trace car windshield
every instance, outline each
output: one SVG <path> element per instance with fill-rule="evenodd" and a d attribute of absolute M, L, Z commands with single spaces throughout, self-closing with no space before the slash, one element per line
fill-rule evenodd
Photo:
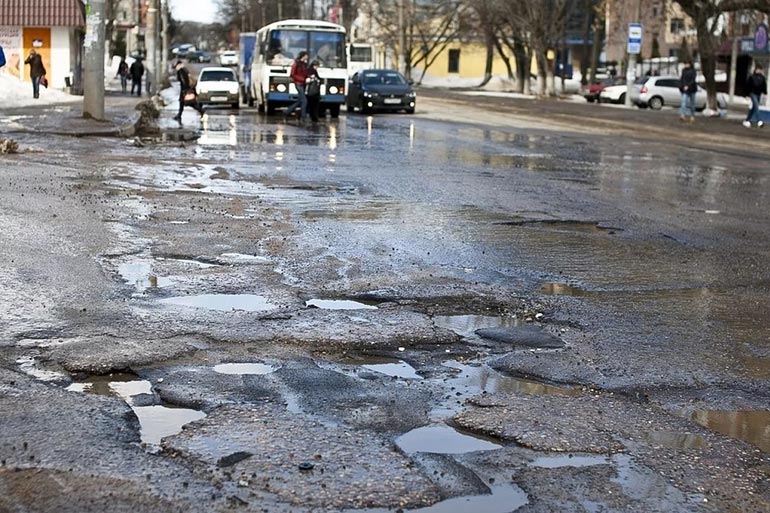
<path fill-rule="evenodd" d="M 405 85 L 406 81 L 401 74 L 395 71 L 373 71 L 369 72 L 364 72 L 362 81 L 366 85 Z"/>
<path fill-rule="evenodd" d="M 316 59 L 322 67 L 346 67 L 345 46 L 345 34 L 341 32 L 311 31 L 301 30 L 275 30 L 270 33 L 267 54 L 267 62 L 274 65 L 290 64 L 292 60 L 297 58 L 300 52 L 305 51 L 309 53 L 311 61 Z"/>
<path fill-rule="evenodd" d="M 235 78 L 234 74 L 228 70 L 208 70 L 201 73 L 200 81 L 217 81 L 234 82 Z"/>

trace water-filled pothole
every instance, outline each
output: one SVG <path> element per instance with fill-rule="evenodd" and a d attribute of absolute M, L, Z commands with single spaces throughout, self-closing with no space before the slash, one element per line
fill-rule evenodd
<path fill-rule="evenodd" d="M 569 296 L 580 297 L 588 295 L 587 292 L 579 288 L 565 283 L 553 282 L 547 282 L 542 285 L 540 289 L 540 293 L 545 295 L 564 296 Z"/>
<path fill-rule="evenodd" d="M 703 436 L 695 434 L 689 433 L 667 432 L 657 431 L 655 432 L 649 432 L 645 434 L 644 439 L 654 446 L 667 448 L 688 449 L 706 449 L 709 445 Z"/>
<path fill-rule="evenodd" d="M 607 465 L 612 463 L 608 457 L 595 455 L 576 455 L 568 454 L 566 455 L 544 456 L 540 456 L 536 458 L 529 464 L 531 467 L 548 468 L 577 467 L 583 467 L 601 465 Z"/>
<path fill-rule="evenodd" d="M 218 261 L 229 264 L 254 264 L 269 263 L 272 261 L 268 258 L 263 256 L 237 253 L 224 253 L 219 256 Z"/>
<path fill-rule="evenodd" d="M 527 494 L 516 485 L 495 485 L 490 487 L 490 494 L 486 495 L 456 497 L 442 501 L 431 506 L 412 510 L 402 510 L 408 513 L 466 513 L 470 512 L 487 513 L 509 513 L 514 511 L 528 503 Z"/>
<path fill-rule="evenodd" d="M 161 303 L 180 306 L 221 311 L 230 311 L 237 310 L 254 312 L 259 311 L 265 311 L 276 309 L 276 305 L 272 303 L 264 296 L 247 294 L 202 294 L 204 295 L 181 296 L 159 299 Z"/>
<path fill-rule="evenodd" d="M 305 305 L 309 308 L 314 308 L 332 310 L 376 310 L 378 306 L 357 301 L 349 300 L 335 300 L 311 299 L 306 301 Z"/>
<path fill-rule="evenodd" d="M 462 433 L 446 425 L 431 425 L 415 429 L 402 435 L 395 440 L 396 445 L 406 454 L 421 452 L 443 454 L 461 454 L 471 452 L 497 450 L 503 446 L 482 438 Z"/>
<path fill-rule="evenodd" d="M 365 364 L 361 367 L 389 376 L 406 379 L 422 379 L 422 378 L 411 365 L 401 360 L 396 360 L 391 362 Z"/>
<path fill-rule="evenodd" d="M 152 450 L 158 450 L 162 438 L 181 432 L 183 426 L 191 422 L 205 417 L 206 413 L 196 410 L 156 405 L 137 405 L 135 400 L 136 396 L 152 395 L 152 384 L 146 380 L 142 380 L 131 374 L 113 374 L 108 376 L 95 376 L 80 382 L 73 383 L 66 389 L 72 391 L 114 396 L 120 397 L 129 405 L 136 415 L 140 424 L 140 436 L 142 443 Z"/>
<path fill-rule="evenodd" d="M 436 326 L 450 330 L 464 337 L 476 337 L 475 331 L 479 329 L 490 328 L 499 328 L 503 327 L 507 328 L 520 326 L 523 322 L 517 318 L 475 315 L 456 315 L 452 316 L 437 316 L 433 317 L 433 321 Z"/>
<path fill-rule="evenodd" d="M 22 357 L 16 360 L 20 370 L 26 374 L 41 381 L 48 381 L 46 382 L 67 380 L 69 378 L 63 373 L 44 369 L 39 366 L 37 361 L 34 357 L 28 356 L 30 357 Z"/>
<path fill-rule="evenodd" d="M 770 453 L 770 411 L 762 410 L 754 410 L 750 411 L 695 411 L 691 419 L 707 428 L 732 438 L 742 440 L 755 446 L 766 452 Z"/>
<path fill-rule="evenodd" d="M 134 262 L 126 262 L 119 265 L 118 272 L 124 281 L 142 291 L 149 288 L 160 288 L 172 285 L 175 282 L 170 278 L 159 276 L 153 272 L 152 263 L 144 261 L 136 261 Z"/>
<path fill-rule="evenodd" d="M 218 373 L 222 374 L 239 375 L 265 375 L 276 371 L 278 367 L 260 363 L 225 363 L 214 366 L 213 370 Z"/>

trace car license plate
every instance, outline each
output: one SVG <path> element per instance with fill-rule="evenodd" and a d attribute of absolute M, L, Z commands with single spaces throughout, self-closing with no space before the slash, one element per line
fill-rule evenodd
<path fill-rule="evenodd" d="M 399 98 L 388 98 L 384 99 L 384 101 L 385 104 L 399 104 L 401 103 L 401 99 Z"/>
<path fill-rule="evenodd" d="M 225 96 L 215 96 L 211 97 L 211 99 L 212 102 L 225 102 L 227 101 L 227 97 Z"/>

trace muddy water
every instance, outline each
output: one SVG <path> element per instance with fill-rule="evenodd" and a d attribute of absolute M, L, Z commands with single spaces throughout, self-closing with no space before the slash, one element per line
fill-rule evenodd
<path fill-rule="evenodd" d="M 770 454 L 770 411 L 698 411 L 693 414 L 692 419 L 705 427 L 730 437 L 745 441 L 759 448 L 765 452 Z"/>
<path fill-rule="evenodd" d="M 166 298 L 159 300 L 161 303 L 178 306 L 221 311 L 232 311 L 239 310 L 252 312 L 267 311 L 278 308 L 265 297 L 260 295 L 244 294 L 201 294 L 203 295 L 185 296 Z"/>
<path fill-rule="evenodd" d="M 464 434 L 446 425 L 433 425 L 415 429 L 397 438 L 395 443 L 402 451 L 408 454 L 419 452 L 423 452 L 443 454 L 460 454 L 469 452 L 493 450 L 499 449 L 503 446 L 480 437 Z"/>

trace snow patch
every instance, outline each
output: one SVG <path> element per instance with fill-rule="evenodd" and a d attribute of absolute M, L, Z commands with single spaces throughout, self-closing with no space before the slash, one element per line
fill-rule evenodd
<path fill-rule="evenodd" d="M 32 85 L 28 82 L 24 82 L 6 73 L 0 72 L 0 97 L 2 97 L 2 107 L 6 109 L 31 106 L 36 105 L 47 105 L 67 103 L 75 103 L 83 101 L 81 96 L 74 96 L 60 90 L 40 87 L 40 98 L 36 99 L 33 98 Z"/>

